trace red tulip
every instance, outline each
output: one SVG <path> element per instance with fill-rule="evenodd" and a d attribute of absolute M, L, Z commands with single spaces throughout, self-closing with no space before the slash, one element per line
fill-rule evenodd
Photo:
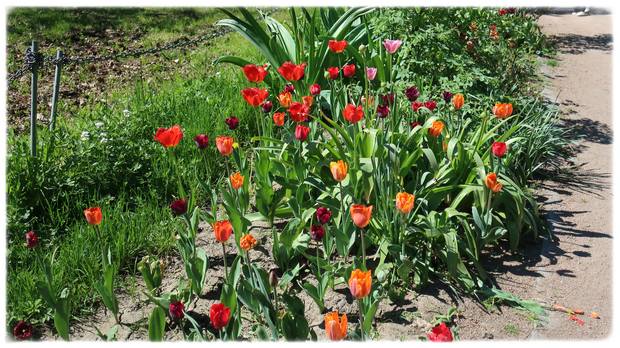
<path fill-rule="evenodd" d="M 342 53 L 346 48 L 348 44 L 346 40 L 340 40 L 342 41 L 334 40 L 329 40 L 328 45 L 329 49 L 333 52 L 339 54 L 337 53 Z"/>
<path fill-rule="evenodd" d="M 424 103 L 416 101 L 415 101 L 411 103 L 411 106 L 414 112 L 417 112 L 420 108 L 424 106 Z"/>
<path fill-rule="evenodd" d="M 505 142 L 494 142 L 492 145 L 491 150 L 493 154 L 494 155 L 499 158 L 503 157 L 506 153 L 507 151 L 507 146 Z"/>
<path fill-rule="evenodd" d="M 169 313 L 173 320 L 179 320 L 183 318 L 184 314 L 184 304 L 180 301 L 174 301 L 176 302 L 171 302 L 169 305 Z"/>
<path fill-rule="evenodd" d="M 234 140 L 232 137 L 228 136 L 217 136 L 216 139 L 216 146 L 219 152 L 224 156 L 228 156 L 233 153 L 234 147 L 233 149 Z"/>
<path fill-rule="evenodd" d="M 216 330 L 220 330 L 225 327 L 226 327 L 230 319 L 230 308 L 226 307 L 223 303 L 213 303 L 210 309 L 209 316 L 212 325 Z"/>
<path fill-rule="evenodd" d="M 232 116 L 232 117 L 227 118 L 226 117 L 225 122 L 228 126 L 230 130 L 234 130 L 238 127 L 239 123 L 239 119 L 236 117 Z"/>
<path fill-rule="evenodd" d="M 317 219 L 321 224 L 325 224 L 329 222 L 330 219 L 332 214 L 330 210 L 328 208 L 324 207 L 318 207 L 316 211 L 316 215 Z"/>
<path fill-rule="evenodd" d="M 245 75 L 249 82 L 253 82 L 257 83 L 262 82 L 265 78 L 268 72 L 265 68 L 267 66 L 259 66 L 252 64 L 247 64 L 242 68 Z"/>
<path fill-rule="evenodd" d="M 337 67 L 329 67 L 327 70 L 330 79 L 333 80 L 337 79 L 339 76 L 339 68 Z"/>
<path fill-rule="evenodd" d="M 422 126 L 422 123 L 417 121 L 414 121 L 410 123 L 411 128 L 413 129 L 418 126 Z"/>
<path fill-rule="evenodd" d="M 348 64 L 343 67 L 343 73 L 344 77 L 348 78 L 352 78 L 355 74 L 356 68 L 354 64 Z"/>
<path fill-rule="evenodd" d="M 312 239 L 316 241 L 319 241 L 323 239 L 325 232 L 325 230 L 323 226 L 321 225 L 312 225 L 311 227 L 310 234 Z"/>
<path fill-rule="evenodd" d="M 264 100 L 268 97 L 269 93 L 268 93 L 267 89 L 262 89 L 253 87 L 255 88 L 247 88 L 242 90 L 241 93 L 243 97 L 249 105 L 254 106 L 252 107 L 257 107 L 262 104 Z"/>
<path fill-rule="evenodd" d="M 305 71 L 306 63 L 301 63 L 303 64 L 296 65 L 289 61 L 287 61 L 278 68 L 278 72 L 288 81 L 298 81 L 304 77 Z"/>
<path fill-rule="evenodd" d="M 444 321 L 442 323 L 434 327 L 431 331 L 427 333 L 427 337 L 430 341 L 437 342 L 449 342 L 453 341 L 453 338 L 451 330 L 447 326 Z"/>
<path fill-rule="evenodd" d="M 166 148 L 173 147 L 177 146 L 183 137 L 183 133 L 179 125 L 175 125 L 169 128 L 158 128 L 154 137 L 154 139 Z"/>
<path fill-rule="evenodd" d="M 363 110 L 362 106 L 359 106 L 355 107 L 355 106 L 351 104 L 347 104 L 347 105 L 343 110 L 343 116 L 348 122 L 352 123 L 356 123 L 360 121 L 364 116 Z"/>
<path fill-rule="evenodd" d="M 310 94 L 314 96 L 314 95 L 318 95 L 321 91 L 321 88 L 319 84 L 313 84 L 310 88 Z"/>
<path fill-rule="evenodd" d="M 384 118 L 388 116 L 390 111 L 389 107 L 386 105 L 378 105 L 376 111 L 378 117 L 380 118 Z"/>
<path fill-rule="evenodd" d="M 102 219 L 102 212 L 100 208 L 98 207 L 92 207 L 84 210 L 84 214 L 86 219 L 89 224 L 94 225 L 98 225 L 101 223 Z"/>
<path fill-rule="evenodd" d="M 297 140 L 304 141 L 306 140 L 309 134 L 310 130 L 310 128 L 309 127 L 298 124 L 296 127 L 295 132 L 295 136 Z"/>
<path fill-rule="evenodd" d="M 296 102 L 292 102 L 288 110 L 288 112 L 292 120 L 296 122 L 303 122 L 307 120 L 309 115 L 310 110 L 308 106 L 302 103 Z"/>
<path fill-rule="evenodd" d="M 424 106 L 429 110 L 433 112 L 436 107 L 437 103 L 435 101 L 431 100 L 424 102 Z"/>
<path fill-rule="evenodd" d="M 179 216 L 185 214 L 187 211 L 188 204 L 186 199 L 178 199 L 176 200 L 175 200 L 170 204 L 170 208 L 172 212 L 175 216 Z"/>
<path fill-rule="evenodd" d="M 31 249 L 37 246 L 39 241 L 38 237 L 34 231 L 30 231 L 25 234 L 26 244 L 27 248 L 29 248 Z"/>
<path fill-rule="evenodd" d="M 207 148 L 209 139 L 207 135 L 203 134 L 199 134 L 194 137 L 194 142 L 195 142 L 198 149 L 203 149 Z"/>
<path fill-rule="evenodd" d="M 33 334 L 33 327 L 31 324 L 22 320 L 18 322 L 17 323 L 13 329 L 13 336 L 14 336 L 16 340 L 27 340 L 31 338 Z"/>

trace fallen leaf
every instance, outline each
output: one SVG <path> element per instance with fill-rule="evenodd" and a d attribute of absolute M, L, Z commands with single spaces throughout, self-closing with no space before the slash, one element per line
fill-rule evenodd
<path fill-rule="evenodd" d="M 591 318 L 596 319 L 600 319 L 600 317 L 598 313 L 596 312 L 591 312 L 590 315 Z"/>

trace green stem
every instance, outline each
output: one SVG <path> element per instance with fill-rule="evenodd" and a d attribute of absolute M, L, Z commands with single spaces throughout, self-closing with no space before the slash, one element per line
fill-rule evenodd
<path fill-rule="evenodd" d="M 365 251 L 364 234 L 364 230 L 362 229 L 360 229 L 361 233 L 361 242 L 362 256 L 362 260 L 364 268 L 365 270 L 366 268 L 366 256 Z"/>
<path fill-rule="evenodd" d="M 223 261 L 225 269 L 225 282 L 228 283 L 228 268 L 227 264 L 225 243 L 223 242 L 222 241 L 223 257 Z"/>
<path fill-rule="evenodd" d="M 363 312 L 361 299 L 358 299 L 359 318 L 360 332 L 360 336 L 362 341 L 363 341 L 365 340 L 364 335 L 363 321 L 364 322 L 363 316 Z"/>

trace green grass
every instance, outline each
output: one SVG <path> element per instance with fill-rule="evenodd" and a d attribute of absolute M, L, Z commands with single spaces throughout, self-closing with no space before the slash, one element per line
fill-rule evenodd
<path fill-rule="evenodd" d="M 187 69 L 173 73 L 163 67 L 146 80 L 138 80 L 108 92 L 105 102 L 91 102 L 73 113 L 61 108 L 56 131 L 53 135 L 43 127 L 39 128 L 40 144 L 38 161 L 28 157 L 28 135 L 9 132 L 8 161 L 8 233 L 9 237 L 7 307 L 7 327 L 19 319 L 37 323 L 49 321 L 51 313 L 39 299 L 34 283 L 43 273 L 35 261 L 36 253 L 24 247 L 23 234 L 32 228 L 41 236 L 42 250 L 59 249 L 54 271 L 58 283 L 71 288 L 73 315 L 79 318 L 93 313 L 100 301 L 91 286 L 100 273 L 96 248 L 99 244 L 83 218 L 82 209 L 99 204 L 104 212 L 103 231 L 113 247 L 114 258 L 120 267 L 120 276 L 137 274 L 136 263 L 145 254 L 160 255 L 171 251 L 174 241 L 175 227 L 171 222 L 168 206 L 176 189 L 173 166 L 160 145 L 154 142 L 153 135 L 157 128 L 180 124 L 184 131 L 184 139 L 176 150 L 186 188 L 191 188 L 199 205 L 205 206 L 209 180 L 220 180 L 224 163 L 213 145 L 216 135 L 231 134 L 241 142 L 247 142 L 254 132 L 252 119 L 257 114 L 242 102 L 239 89 L 246 84 L 238 68 L 227 65 L 212 67 L 213 60 L 222 55 L 233 54 L 258 58 L 257 52 L 235 33 L 217 39 L 210 45 L 185 54 L 174 52 Z M 146 38 L 163 37 L 183 28 L 183 22 L 177 23 L 168 19 L 153 23 L 154 28 L 162 27 Z M 198 133 L 208 133 L 211 145 L 204 153 L 197 150 L 191 138 Z M 239 117 L 241 126 L 233 132 L 227 129 L 223 119 L 232 115 Z M 50 35 L 62 32 L 70 20 L 60 15 L 60 22 L 50 26 Z M 137 16 L 135 22 L 120 25 L 137 26 L 150 25 L 145 16 Z M 81 140 L 82 132 L 90 133 L 89 139 Z M 41 13 L 45 23 L 49 14 Z M 98 128 L 95 122 L 103 122 Z"/>

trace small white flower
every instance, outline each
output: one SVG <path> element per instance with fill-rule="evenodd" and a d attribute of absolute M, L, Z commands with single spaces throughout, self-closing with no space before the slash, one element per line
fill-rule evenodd
<path fill-rule="evenodd" d="M 124 108 L 123 113 L 125 117 L 129 117 L 130 115 L 130 111 L 127 109 L 125 109 Z"/>
<path fill-rule="evenodd" d="M 104 126 L 104 123 L 100 121 L 95 122 L 94 124 L 96 128 L 100 128 Z"/>
<path fill-rule="evenodd" d="M 90 133 L 87 131 L 83 131 L 81 134 L 81 140 L 84 141 L 88 140 L 90 137 Z"/>

